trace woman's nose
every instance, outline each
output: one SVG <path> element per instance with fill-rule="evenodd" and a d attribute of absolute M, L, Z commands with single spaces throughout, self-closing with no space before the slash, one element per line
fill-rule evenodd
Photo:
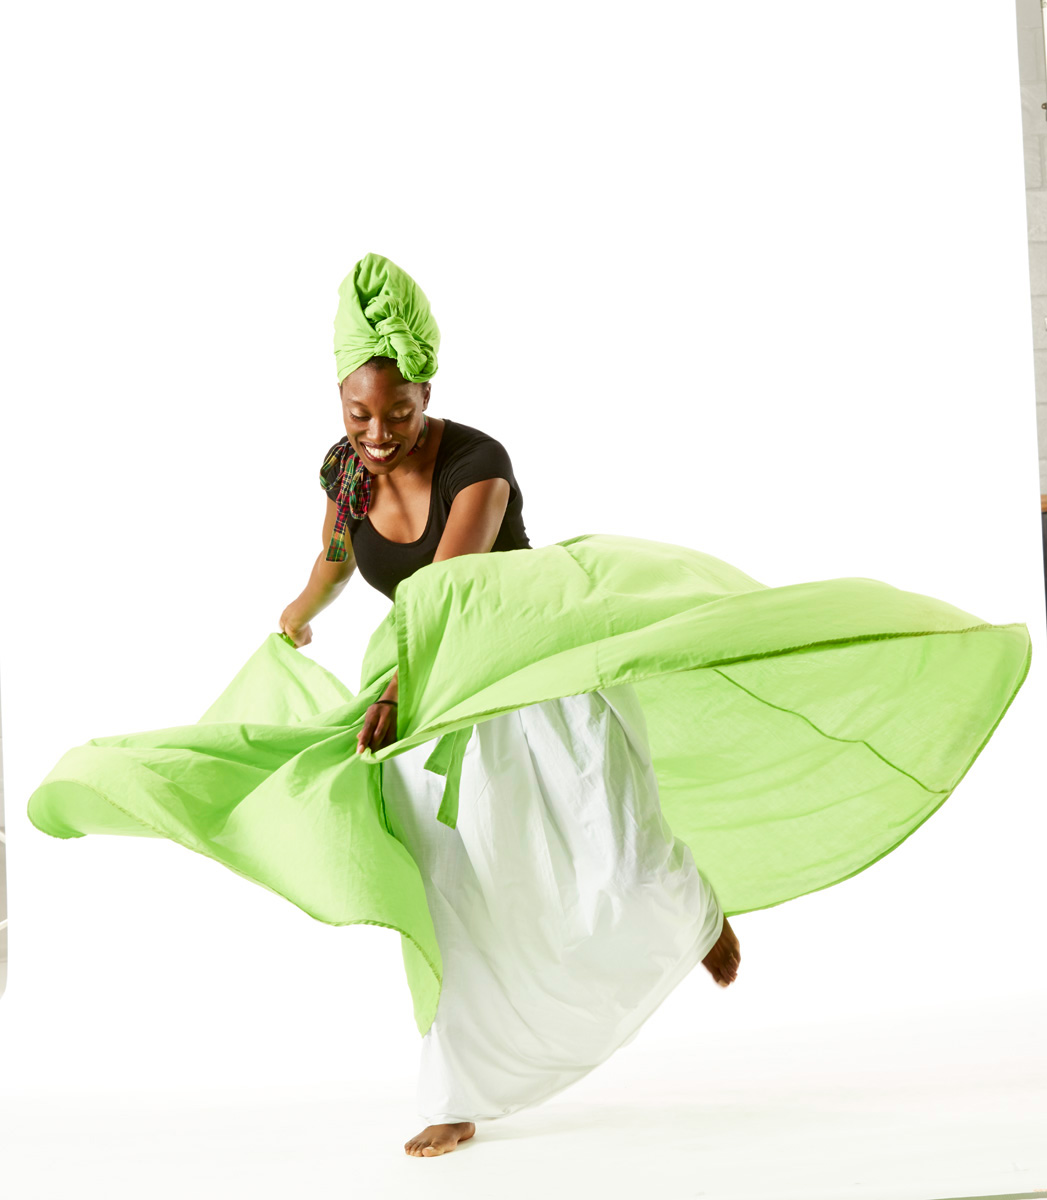
<path fill-rule="evenodd" d="M 367 439 L 376 445 L 380 445 L 388 440 L 388 432 L 383 423 L 378 420 L 374 420 L 368 425 Z"/>

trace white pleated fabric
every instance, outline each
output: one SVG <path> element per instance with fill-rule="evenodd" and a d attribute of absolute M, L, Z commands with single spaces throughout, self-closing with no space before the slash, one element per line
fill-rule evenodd
<path fill-rule="evenodd" d="M 663 818 L 642 709 L 630 684 L 528 706 L 480 723 L 473 730 L 464 755 L 456 829 L 436 821 L 445 779 L 422 766 L 434 747 L 425 744 L 384 761 L 382 782 L 388 821 L 420 867 L 443 961 L 443 988 L 434 1022 L 423 1039 L 418 1088 L 418 1110 L 427 1123 L 498 1118 L 542 1102 L 580 1079 L 634 1038 L 648 1017 L 715 944 L 722 930 L 723 912 L 685 844 L 677 840 Z"/>

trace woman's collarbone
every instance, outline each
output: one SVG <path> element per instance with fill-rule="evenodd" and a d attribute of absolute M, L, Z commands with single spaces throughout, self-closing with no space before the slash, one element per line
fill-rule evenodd
<path fill-rule="evenodd" d="M 384 487 L 372 489 L 372 497 L 368 512 L 372 525 L 380 535 L 391 541 L 407 543 L 417 541 L 423 536 L 428 521 L 432 492 L 432 472 L 428 472 L 428 478 L 414 481 L 409 485 L 394 489 L 388 482 Z"/>

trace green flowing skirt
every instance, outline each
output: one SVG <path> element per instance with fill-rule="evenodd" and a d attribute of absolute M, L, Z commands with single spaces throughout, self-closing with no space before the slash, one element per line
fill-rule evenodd
<path fill-rule="evenodd" d="M 270 634 L 196 724 L 92 740 L 65 753 L 28 801 L 29 818 L 38 829 L 59 839 L 101 833 L 168 837 L 285 897 L 317 920 L 333 924 L 374 923 L 399 931 L 418 1031 L 429 1029 L 441 991 L 441 958 L 418 867 L 390 829 L 382 797 L 382 762 L 424 742 L 435 743 L 425 766 L 445 778 L 438 820 L 454 825 L 462 751 L 473 726 L 508 710 L 623 683 L 632 684 L 644 710 L 663 812 L 674 834 L 688 845 L 728 916 L 774 905 L 852 877 L 898 846 L 948 798 L 987 742 L 1028 673 L 1032 644 L 1025 624 L 991 625 L 945 602 L 861 577 L 767 587 L 719 559 L 689 548 L 616 535 L 583 535 L 541 548 L 464 556 L 428 565 L 398 585 L 394 603 L 367 643 L 358 695 L 278 633 Z M 366 710 L 396 670 L 399 678 L 398 740 L 376 753 L 355 751 Z"/>

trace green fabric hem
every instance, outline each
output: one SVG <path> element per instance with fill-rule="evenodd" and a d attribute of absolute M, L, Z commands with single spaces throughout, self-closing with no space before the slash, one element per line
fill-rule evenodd
<path fill-rule="evenodd" d="M 312 919 L 333 927 L 343 927 L 358 924 L 367 924 L 389 929 L 398 933 L 415 948 L 432 973 L 438 987 L 438 997 L 442 990 L 442 976 L 422 945 L 404 928 L 374 919 L 361 918 L 347 921 L 332 921 L 316 914 L 300 902 L 254 876 L 244 872 L 212 854 L 171 833 L 162 831 L 136 813 L 130 811 L 117 803 L 96 788 L 79 780 L 50 779 L 44 787 L 67 783 L 91 791 L 110 806 L 154 833 L 159 837 L 171 841 L 220 865 L 241 877 L 290 902 Z M 82 833 L 54 834 L 42 828 L 34 819 L 31 812 L 27 812 L 31 823 L 42 833 L 66 840 L 88 836 Z M 419 1025 L 419 1032 L 424 1036 L 435 1016 L 435 1006 L 424 1029 Z"/>
<path fill-rule="evenodd" d="M 410 714 L 410 703 L 412 696 L 410 673 L 404 671 L 405 664 L 409 661 L 408 652 L 408 633 L 402 604 L 396 604 L 394 599 L 393 610 L 393 619 L 396 643 L 397 663 L 395 668 L 398 682 L 397 697 L 397 719 L 399 723 L 405 713 Z"/>
<path fill-rule="evenodd" d="M 821 891 L 852 878 L 868 869 L 899 847 L 939 810 L 946 800 L 951 796 L 982 752 L 1006 714 L 1021 688 L 1031 667 L 1032 647 L 1031 642 L 1028 646 L 1022 668 L 1006 702 L 1002 707 L 996 720 L 980 744 L 970 757 L 961 774 L 933 808 L 897 841 L 862 866 L 829 882 L 774 902 L 770 904 L 741 909 L 725 911 L 727 917 L 772 908 L 795 899 Z M 1027 627 L 1022 623 L 1013 623 L 1006 626 L 989 626 L 993 628 L 1006 628 Z M 769 703 L 757 696 L 753 696 L 762 703 Z M 903 774 L 909 774 L 898 768 L 893 768 Z M 888 760 L 882 759 L 888 765 L 894 767 Z M 933 789 L 924 789 L 933 794 Z M 835 739 L 847 741 L 852 739 Z"/>

